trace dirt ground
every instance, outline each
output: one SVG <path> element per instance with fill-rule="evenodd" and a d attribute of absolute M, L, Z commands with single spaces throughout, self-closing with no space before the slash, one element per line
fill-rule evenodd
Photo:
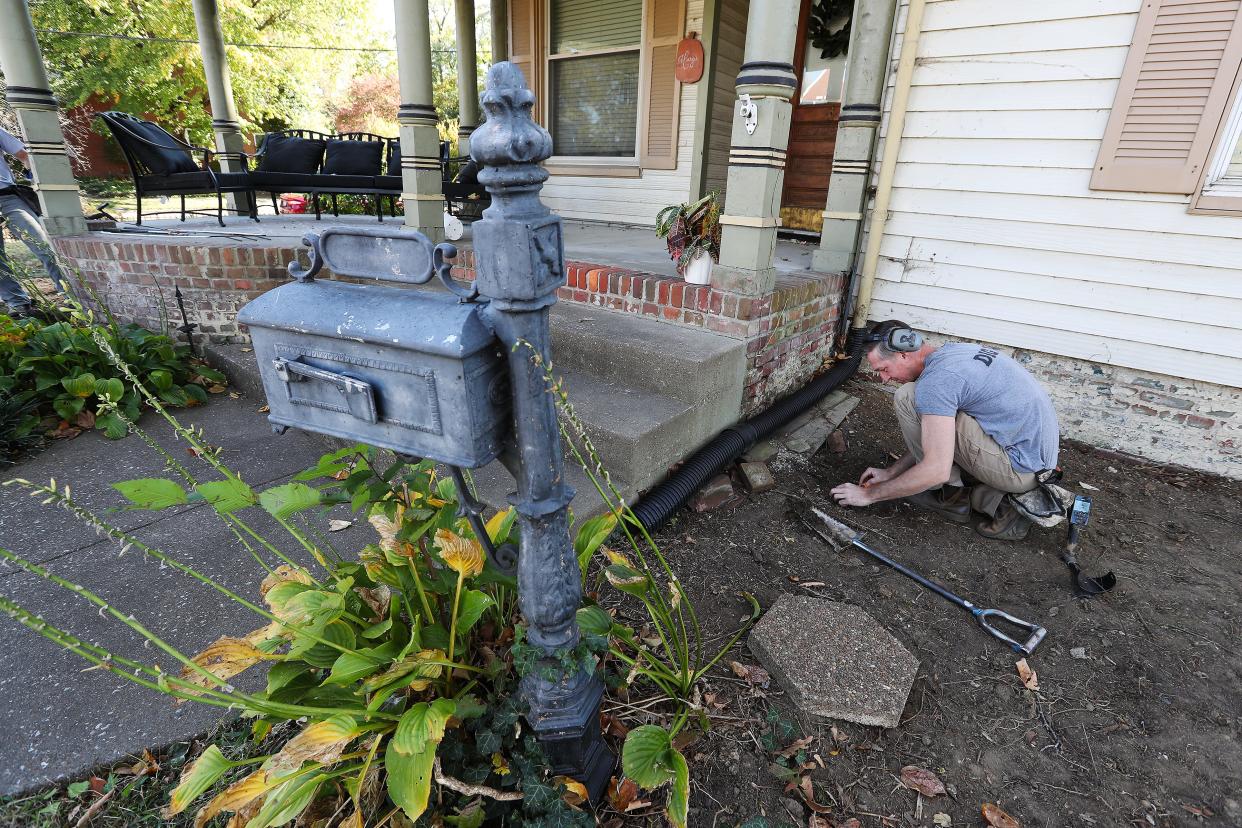
<path fill-rule="evenodd" d="M 844 826 L 854 817 L 862 826 L 981 825 L 980 805 L 996 802 L 1023 826 L 1242 826 L 1242 592 L 1240 483 L 1104 455 L 1079 445 L 1065 444 L 1060 458 L 1068 487 L 1095 499 L 1079 558 L 1086 572 L 1115 571 L 1119 581 L 1115 591 L 1091 601 L 1074 597 L 1059 555 L 1066 528 L 1038 530 L 1022 543 L 999 543 L 898 502 L 853 511 L 830 506 L 827 511 L 867 531 L 867 542 L 984 605 L 1000 607 L 1048 627 L 1048 639 L 1030 660 L 1040 691 L 1024 689 L 1012 652 L 979 630 L 967 614 L 857 552 L 835 552 L 799 522 L 800 500 L 831 505 L 829 489 L 902 448 L 889 393 L 867 382 L 846 388 L 863 400 L 843 426 L 849 445 L 843 453 L 826 446 L 807 463 L 773 463 L 778 489 L 708 513 L 683 512 L 657 534 L 703 618 L 707 634 L 719 638 L 736 627 L 745 608 L 734 591 L 750 589 L 766 609 L 783 593 L 815 595 L 860 606 L 886 626 L 922 662 L 900 725 L 893 729 L 800 721 L 780 687 L 752 688 L 724 667 L 711 672 L 717 712 L 711 731 L 686 748 L 694 783 L 690 822 L 695 826 L 807 824 L 813 814 L 771 769 L 777 749 L 808 735 L 814 738 L 804 751 L 816 801 L 831 810 L 815 825 Z M 949 792 L 929 799 L 899 785 L 898 774 L 910 764 L 938 774 Z M 744 647 L 728 659 L 757 664 Z"/>

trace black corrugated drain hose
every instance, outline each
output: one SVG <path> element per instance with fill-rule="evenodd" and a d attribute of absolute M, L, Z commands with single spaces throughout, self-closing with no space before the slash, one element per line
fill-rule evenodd
<path fill-rule="evenodd" d="M 688 459 L 664 481 L 652 489 L 633 509 L 640 522 L 651 531 L 665 521 L 705 484 L 726 469 L 748 449 L 811 407 L 853 375 L 859 365 L 862 353 L 861 338 L 864 329 L 855 328 L 850 331 L 847 347 L 848 358 L 814 379 L 801 389 L 786 396 L 761 413 L 725 429 Z"/>

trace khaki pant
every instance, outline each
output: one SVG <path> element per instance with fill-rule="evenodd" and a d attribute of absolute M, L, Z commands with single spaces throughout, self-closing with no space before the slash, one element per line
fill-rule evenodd
<path fill-rule="evenodd" d="M 949 485 L 962 486 L 961 471 L 964 470 L 980 482 L 971 491 L 971 506 L 974 510 L 994 517 L 1005 494 L 1027 492 L 1036 486 L 1035 473 L 1020 473 L 1014 469 L 1007 453 L 993 438 L 986 434 L 975 419 L 959 411 L 956 417 L 954 456 Z M 907 447 L 916 460 L 921 462 L 924 455 L 921 443 L 921 420 L 915 408 L 915 382 L 909 382 L 901 386 L 894 395 L 894 405 L 898 421 Z"/>

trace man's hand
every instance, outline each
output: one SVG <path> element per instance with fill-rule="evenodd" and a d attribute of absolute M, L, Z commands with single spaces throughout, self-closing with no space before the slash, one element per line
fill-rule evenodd
<path fill-rule="evenodd" d="M 896 475 L 895 467 L 891 468 L 879 468 L 867 467 L 860 477 L 858 486 L 866 487 L 892 479 Z"/>
<path fill-rule="evenodd" d="M 844 483 L 835 487 L 830 491 L 833 497 L 839 505 L 863 507 L 870 505 L 875 501 L 866 489 L 859 485 Z M 868 469 L 868 471 L 884 471 L 882 470 Z"/>

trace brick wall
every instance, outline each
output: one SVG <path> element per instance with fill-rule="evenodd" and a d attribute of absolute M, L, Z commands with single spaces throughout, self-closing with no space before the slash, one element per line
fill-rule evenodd
<path fill-rule="evenodd" d="M 802 384 L 823 367 L 839 312 L 841 277 L 781 275 L 773 293 L 756 299 L 706 286 L 690 285 L 682 280 L 582 262 L 566 262 L 566 285 L 559 290 L 559 299 L 647 317 L 666 323 L 697 327 L 746 342 L 747 356 L 743 414 L 755 413 Z M 90 235 L 56 240 L 58 252 L 85 278 L 119 318 L 157 330 L 174 329 L 181 324 L 173 287 L 180 286 L 188 319 L 198 325 L 196 339 L 219 343 L 246 342 L 246 334 L 235 322 L 237 310 L 249 300 L 287 281 L 286 263 L 305 251 L 299 246 L 232 240 Z M 474 278 L 473 251 L 463 250 L 453 276 L 465 280 Z"/>

